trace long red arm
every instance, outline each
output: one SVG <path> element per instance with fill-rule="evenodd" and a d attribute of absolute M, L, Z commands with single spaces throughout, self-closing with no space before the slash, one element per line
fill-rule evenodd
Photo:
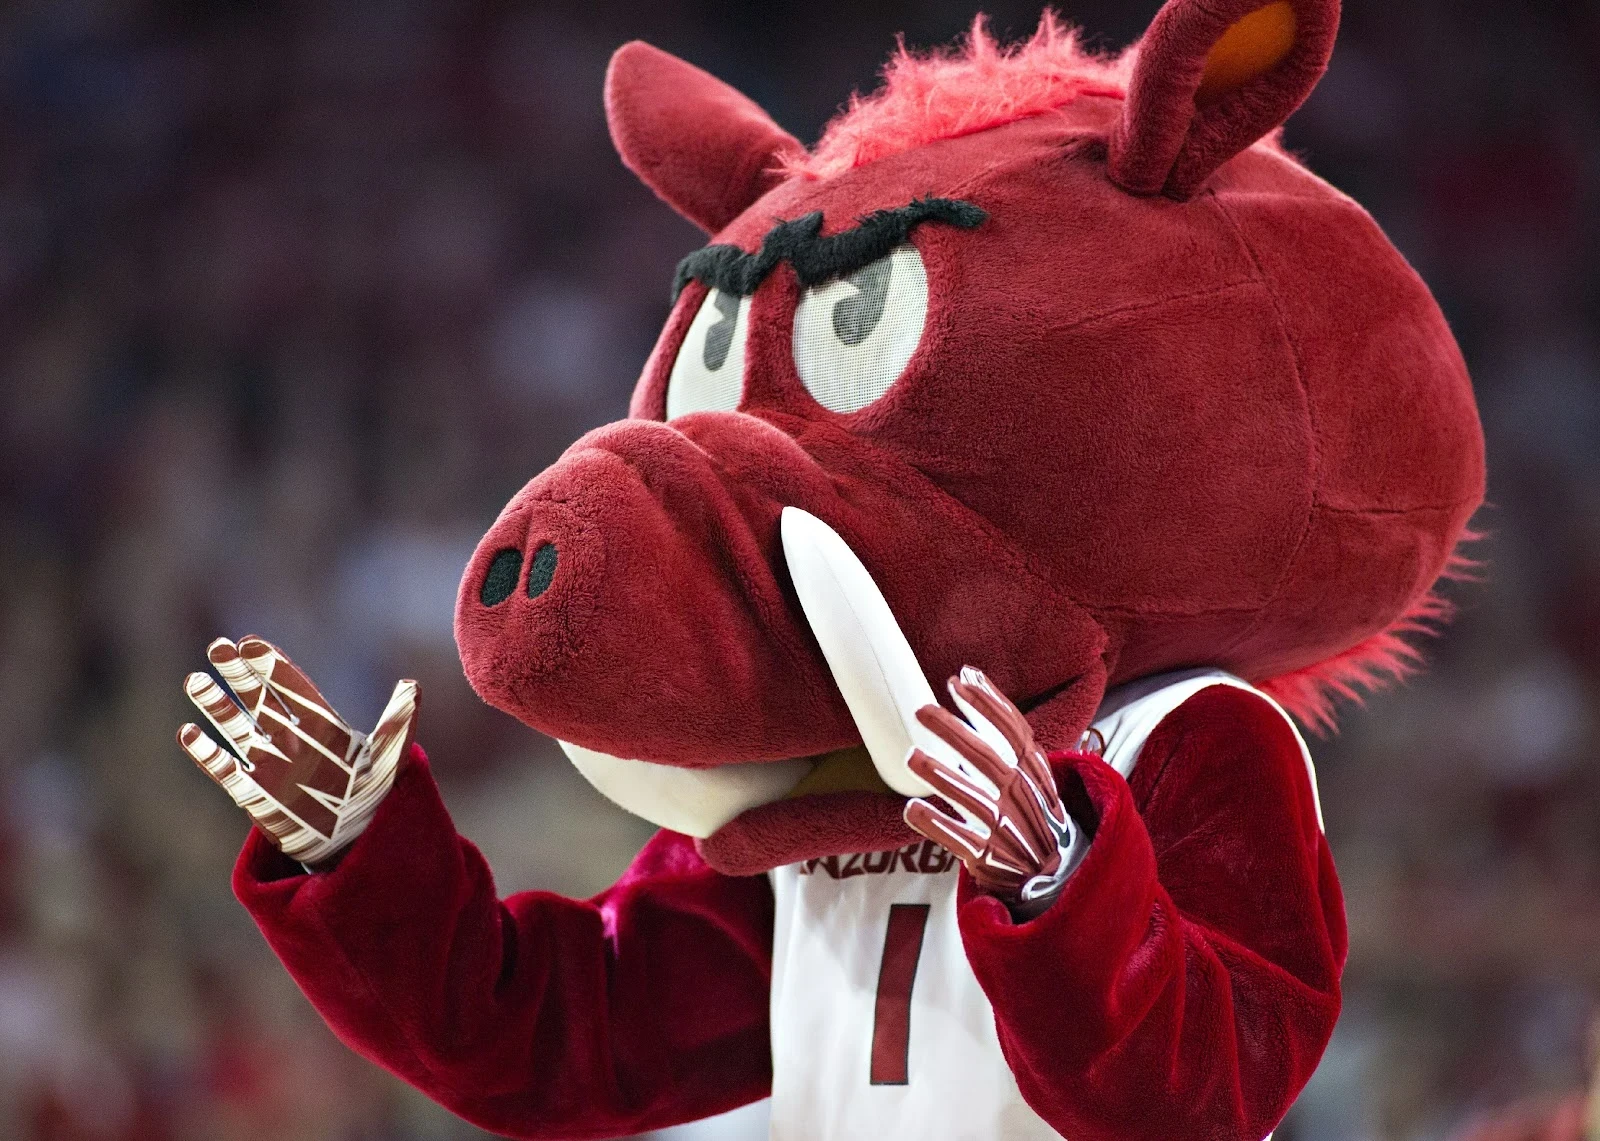
<path fill-rule="evenodd" d="M 710 871 L 685 837 L 663 831 L 650 842 L 615 886 L 586 902 L 533 891 L 498 900 L 489 868 L 473 845 L 457 836 L 418 748 L 364 834 L 333 870 L 307 876 L 254 833 L 235 868 L 234 889 L 301 988 L 341 1040 L 458 1114 L 486 1129 L 517 1138 L 581 1138 L 625 1135 L 718 1113 L 767 1095 L 770 1087 L 768 1008 L 774 906 L 766 877 L 728 878 Z"/>

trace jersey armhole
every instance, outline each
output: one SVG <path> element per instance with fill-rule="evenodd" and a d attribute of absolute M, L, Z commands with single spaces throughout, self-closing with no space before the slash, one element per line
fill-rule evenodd
<path fill-rule="evenodd" d="M 1151 742 L 1159 743 L 1176 728 L 1174 718 L 1200 696 L 1223 687 L 1246 692 L 1269 708 L 1287 727 L 1304 762 L 1319 830 L 1324 826 L 1314 765 L 1306 741 L 1287 711 L 1268 695 L 1235 676 L 1216 669 L 1198 669 L 1159 675 L 1122 686 L 1108 694 L 1093 724 L 1107 744 L 1103 758 L 1127 780 L 1141 813 L 1163 774 L 1165 761 L 1151 771 L 1145 755 Z"/>

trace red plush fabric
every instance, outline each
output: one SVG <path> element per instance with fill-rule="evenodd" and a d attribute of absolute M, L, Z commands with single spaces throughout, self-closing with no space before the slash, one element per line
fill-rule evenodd
<path fill-rule="evenodd" d="M 714 1114 L 765 1096 L 771 1086 L 768 1012 L 773 906 L 766 878 L 730 878 L 708 870 L 685 837 L 663 832 L 646 847 L 616 885 L 587 902 L 534 891 L 498 900 L 490 873 L 476 849 L 456 834 L 417 747 L 365 833 L 333 870 L 306 876 L 253 831 L 235 869 L 233 888 L 304 992 L 342 1041 L 466 1119 L 492 1131 L 520 1138 L 611 1138 Z"/>
<path fill-rule="evenodd" d="M 767 416 L 701 412 L 668 424 L 633 419 L 590 432 L 513 500 L 481 543 L 464 577 L 457 612 L 457 638 L 468 679 L 487 700 L 548 734 L 614 755 L 696 767 L 817 754 L 858 743 L 859 736 L 793 595 L 781 550 L 777 520 L 784 505 L 799 506 L 827 520 L 866 561 L 931 677 L 943 679 L 974 660 L 1007 692 L 1031 699 L 1068 679 L 1097 674 L 1105 637 L 1087 612 L 1051 587 L 1049 571 L 1032 554 L 955 501 L 892 449 L 871 446 L 838 424 L 773 412 Z M 495 607 L 480 605 L 478 587 L 494 554 L 513 545 L 532 550 L 549 541 L 560 552 L 553 582 L 537 599 L 520 590 Z"/>
<path fill-rule="evenodd" d="M 729 875 L 756 874 L 784 864 L 847 852 L 873 852 L 898 848 L 921 839 L 904 821 L 905 798 L 893 793 L 847 791 L 786 799 L 749 809 L 705 839 L 696 841 L 696 849 L 712 868 Z"/>
<path fill-rule="evenodd" d="M 1233 687 L 1212 687 L 1193 697 L 1160 724 L 1142 751 L 1131 785 L 1096 757 L 1072 754 L 1053 757 L 1064 789 L 1079 782 L 1099 817 L 1091 848 L 1049 911 L 1018 925 L 1000 901 L 981 894 L 963 872 L 959 919 L 971 966 L 994 1007 L 1001 1045 L 1029 1105 L 1072 1141 L 1165 1141 L 1173 1137 L 1259 1141 L 1277 1124 L 1317 1066 L 1340 1010 L 1339 979 L 1347 948 L 1342 898 L 1299 746 L 1287 721 L 1263 699 Z"/>
<path fill-rule="evenodd" d="M 1161 9 L 1140 44 L 1124 110 L 1111 137 L 1109 167 L 1112 179 L 1132 194 L 1165 193 L 1179 201 L 1191 197 L 1219 166 L 1276 128 L 1304 101 L 1326 69 L 1339 23 L 1339 0 L 1292 0 L 1296 34 L 1288 55 L 1272 69 L 1202 108 L 1195 104 L 1209 50 L 1235 22 L 1264 6 L 1265 0 L 1174 0 Z"/>
<path fill-rule="evenodd" d="M 626 166 L 678 212 L 710 233 L 721 229 L 780 180 L 779 166 L 804 151 L 802 146 L 747 97 L 698 68 L 643 42 L 634 41 L 617 50 L 609 64 L 605 84 L 605 105 L 612 138 Z"/>
<path fill-rule="evenodd" d="M 367 831 L 336 869 L 308 876 L 253 834 L 235 872 L 234 889 L 309 998 L 347 1044 L 476 1124 L 515 1137 L 610 1137 L 714 1113 L 760 1097 L 771 1087 L 767 1010 L 774 905 L 765 877 L 726 877 L 709 870 L 683 836 L 659 833 L 615 887 L 587 902 L 528 892 L 498 902 L 489 872 L 471 844 L 455 836 L 419 749 Z M 1002 1047 L 1030 1106 L 1073 1141 L 1185 1137 L 1257 1141 L 1274 1126 L 1312 1071 L 1338 1014 L 1345 937 L 1341 897 L 1298 745 L 1286 722 L 1259 696 L 1215 686 L 1186 701 L 1149 738 L 1130 786 L 1096 757 L 1059 753 L 1053 761 L 1072 810 L 1096 829 L 1089 853 L 1047 913 L 1022 925 L 964 878 L 958 919 L 973 971 L 992 1002 Z"/>

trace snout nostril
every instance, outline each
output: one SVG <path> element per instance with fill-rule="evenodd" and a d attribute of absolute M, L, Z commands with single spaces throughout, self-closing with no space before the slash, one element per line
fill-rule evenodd
<path fill-rule="evenodd" d="M 537 598 L 548 589 L 553 579 L 557 563 L 557 551 L 555 545 L 547 542 L 538 548 L 529 567 L 527 593 L 530 598 Z"/>
<path fill-rule="evenodd" d="M 522 565 L 521 551 L 513 548 L 498 551 L 491 562 L 480 589 L 480 602 L 485 606 L 492 607 L 505 600 L 514 592 Z"/>

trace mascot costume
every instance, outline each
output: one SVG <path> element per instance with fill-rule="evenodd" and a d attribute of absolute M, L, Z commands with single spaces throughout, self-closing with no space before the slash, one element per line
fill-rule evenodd
<path fill-rule="evenodd" d="M 1325 724 L 1335 696 L 1408 666 L 1404 634 L 1440 614 L 1433 591 L 1483 494 L 1482 436 L 1461 355 L 1431 294 L 1364 211 L 1282 151 L 1276 131 L 1324 72 L 1339 21 L 1337 0 L 1169 0 L 1135 49 L 1098 58 L 1048 16 L 1028 43 L 999 48 L 979 24 L 958 51 L 894 58 L 877 93 L 853 100 L 809 151 L 745 97 L 697 68 L 639 42 L 617 51 L 605 82 L 610 131 L 625 163 L 669 205 L 713 236 L 677 270 L 674 307 L 623 419 L 587 434 L 508 502 L 464 571 L 454 626 L 465 673 L 483 699 L 560 741 L 577 769 L 610 799 L 663 827 L 613 887 L 588 901 L 532 891 L 500 898 L 480 853 L 455 832 L 413 733 L 417 687 L 402 681 L 374 733 L 357 733 L 270 642 L 218 640 L 208 656 L 234 697 L 203 672 L 185 683 L 217 734 L 186 724 L 179 743 L 255 819 L 233 886 L 296 981 L 342 1041 L 472 1122 L 511 1137 L 614 1137 L 715 1114 L 769 1095 L 774 1138 L 1263 1139 L 1315 1069 L 1338 1015 L 1346 929 L 1308 752 L 1290 716 Z"/>

